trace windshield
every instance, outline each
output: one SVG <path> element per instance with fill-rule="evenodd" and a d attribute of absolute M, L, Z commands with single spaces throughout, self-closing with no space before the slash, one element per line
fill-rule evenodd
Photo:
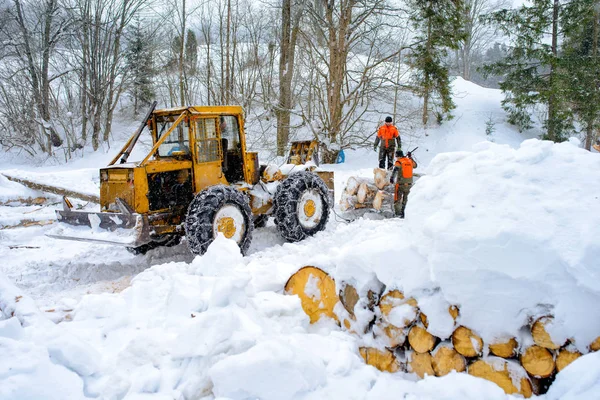
<path fill-rule="evenodd" d="M 165 157 L 172 156 L 174 152 L 182 151 L 190 155 L 189 144 L 189 124 L 183 120 L 169 135 L 162 144 L 158 147 L 158 156 Z M 166 116 L 157 118 L 157 141 L 170 130 L 178 116 Z"/>

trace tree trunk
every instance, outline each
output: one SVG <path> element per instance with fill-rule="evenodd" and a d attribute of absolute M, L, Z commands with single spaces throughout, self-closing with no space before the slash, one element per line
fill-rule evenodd
<path fill-rule="evenodd" d="M 182 0 L 182 7 L 181 44 L 179 56 L 179 88 L 180 106 L 186 106 L 185 97 L 185 87 L 184 64 L 185 45 L 186 37 L 186 0 Z"/>
<path fill-rule="evenodd" d="M 549 88 L 550 92 L 548 100 L 548 139 L 555 141 L 558 139 L 556 130 L 557 116 L 558 109 L 557 104 L 558 99 L 556 93 L 556 75 L 557 73 L 556 68 L 558 41 L 558 26 L 559 0 L 554 0 L 552 26 L 552 43 L 551 47 L 552 55 L 552 60 L 550 65 Z"/>
<path fill-rule="evenodd" d="M 422 122 L 424 126 L 427 126 L 428 120 L 428 113 L 429 111 L 428 106 L 430 94 L 431 90 L 432 90 L 431 85 L 431 77 L 429 72 L 425 71 L 424 84 L 423 106 L 422 117 Z M 431 43 L 432 39 L 431 37 L 432 23 L 431 16 L 428 20 L 428 25 L 427 42 L 426 46 L 427 50 L 427 54 L 429 55 L 431 51 Z"/>

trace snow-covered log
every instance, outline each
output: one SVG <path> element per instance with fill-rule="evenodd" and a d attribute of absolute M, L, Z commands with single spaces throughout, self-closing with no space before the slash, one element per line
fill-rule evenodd
<path fill-rule="evenodd" d="M 545 378 L 551 376 L 555 367 L 555 362 L 552 353 L 547 349 L 538 345 L 534 345 L 527 348 L 520 358 L 522 365 L 528 373 L 536 377 Z"/>
<path fill-rule="evenodd" d="M 548 316 L 537 319 L 531 328 L 531 332 L 534 342 L 539 346 L 544 347 L 548 349 L 554 350 L 558 349 L 563 346 L 566 340 L 560 340 L 556 338 L 551 337 L 549 330 L 552 326 L 554 322 L 553 317 Z"/>
<path fill-rule="evenodd" d="M 452 343 L 456 351 L 466 357 L 475 357 L 480 355 L 483 348 L 483 342 L 481 338 L 477 335 L 470 329 L 464 326 L 460 326 L 452 333 Z"/>
<path fill-rule="evenodd" d="M 432 353 L 432 364 L 435 375 L 439 377 L 447 375 L 452 371 L 461 372 L 465 371 L 467 366 L 465 358 L 460 354 L 454 350 L 449 342 L 441 342 Z"/>
<path fill-rule="evenodd" d="M 430 353 L 424 353 L 408 352 L 407 372 L 411 372 L 417 374 L 420 378 L 424 378 L 425 375 L 434 376 L 434 371 L 432 365 L 432 357 Z"/>
<path fill-rule="evenodd" d="M 376 348 L 370 347 L 361 347 L 359 351 L 361 355 L 367 364 L 373 366 L 381 371 L 392 372 L 396 372 L 400 369 L 400 365 L 392 351 L 386 349 L 380 350 Z"/>
<path fill-rule="evenodd" d="M 431 334 L 424 328 L 415 324 L 410 330 L 408 334 L 408 341 L 412 349 L 419 353 L 423 353 L 431 351 L 434 347 L 436 342 L 436 337 Z"/>
<path fill-rule="evenodd" d="M 580 352 L 574 349 L 569 349 L 567 345 L 567 348 L 564 348 L 559 351 L 555 361 L 556 365 L 557 372 L 559 372 L 565 368 L 571 363 L 583 355 Z"/>
<path fill-rule="evenodd" d="M 532 397 L 533 392 L 531 382 L 524 369 L 514 361 L 506 360 L 496 357 L 487 357 L 476 361 L 468 367 L 468 374 L 485 379 L 495 383 L 504 390 L 506 394 L 519 394 L 526 398 Z"/>
<path fill-rule="evenodd" d="M 515 338 L 511 338 L 507 340 L 501 340 L 491 344 L 489 346 L 490 353 L 496 356 L 504 358 L 509 358 L 513 357 L 516 353 L 518 344 Z"/>

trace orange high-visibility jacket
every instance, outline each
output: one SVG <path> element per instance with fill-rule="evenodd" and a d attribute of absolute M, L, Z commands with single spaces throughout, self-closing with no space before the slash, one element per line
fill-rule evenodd
<path fill-rule="evenodd" d="M 413 180 L 413 168 L 417 168 L 417 164 L 412 158 L 406 157 L 400 157 L 396 159 L 392 173 L 391 182 L 393 182 L 397 174 L 398 178 L 396 184 L 412 184 Z"/>
<path fill-rule="evenodd" d="M 396 127 L 392 125 L 388 126 L 386 125 L 382 125 L 379 129 L 377 135 L 379 139 L 385 140 L 384 144 L 385 148 L 389 147 L 389 140 L 392 140 L 398 137 L 399 135 L 398 131 Z M 395 145 L 394 141 L 391 145 Z"/>

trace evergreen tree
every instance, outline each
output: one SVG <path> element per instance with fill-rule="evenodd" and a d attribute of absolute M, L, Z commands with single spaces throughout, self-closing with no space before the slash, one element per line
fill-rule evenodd
<path fill-rule="evenodd" d="M 568 84 L 568 99 L 585 132 L 585 148 L 589 151 L 596 132 L 600 126 L 600 56 L 599 52 L 600 32 L 600 0 L 581 0 L 571 3 L 565 10 L 565 22 L 564 26 L 565 38 L 563 50 L 564 54 L 563 67 L 570 72 L 567 76 Z"/>
<path fill-rule="evenodd" d="M 185 46 L 185 60 L 186 76 L 190 76 L 195 74 L 197 69 L 198 57 L 198 43 L 196 35 L 192 30 L 187 30 L 187 36 Z"/>
<path fill-rule="evenodd" d="M 417 32 L 412 49 L 411 63 L 416 72 L 414 78 L 416 87 L 423 100 L 422 122 L 425 126 L 428 121 L 430 108 L 437 108 L 437 119 L 440 124 L 444 118 L 451 118 L 450 111 L 456 107 L 452 99 L 448 66 L 445 62 L 448 49 L 457 49 L 460 41 L 464 38 L 464 33 L 461 28 L 461 20 L 463 4 L 463 0 L 411 0 L 410 3 L 412 11 L 410 19 Z"/>
<path fill-rule="evenodd" d="M 135 28 L 132 30 L 131 35 L 126 52 L 126 61 L 127 69 L 131 79 L 131 84 L 128 91 L 134 100 L 134 114 L 137 115 L 140 108 L 147 106 L 154 100 L 155 94 L 153 83 L 156 72 L 153 65 L 154 61 L 154 46 L 152 38 L 148 33 L 142 29 L 138 20 Z"/>
<path fill-rule="evenodd" d="M 502 103 L 508 114 L 508 121 L 518 126 L 521 131 L 532 127 L 531 113 L 534 105 L 541 104 L 547 106 L 547 117 L 544 122 L 546 132 L 543 137 L 555 141 L 564 141 L 572 130 L 572 114 L 567 101 L 568 77 L 569 71 L 564 68 L 558 46 L 562 34 L 561 25 L 565 4 L 572 3 L 555 0 L 532 0 L 530 5 L 512 10 L 501 10 L 490 15 L 487 19 L 495 25 L 512 40 L 508 56 L 503 60 L 487 66 L 483 70 L 488 74 L 502 75 L 504 79 L 500 86 L 505 94 L 505 98 Z"/>

